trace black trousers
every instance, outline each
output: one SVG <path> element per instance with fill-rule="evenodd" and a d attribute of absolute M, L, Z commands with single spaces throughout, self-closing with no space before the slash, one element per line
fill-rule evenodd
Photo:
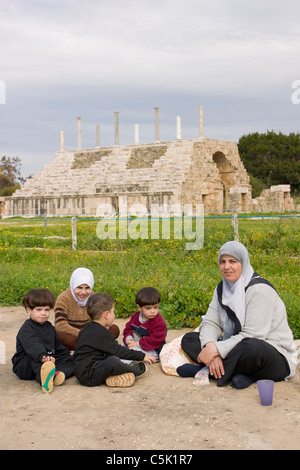
<path fill-rule="evenodd" d="M 250 376 L 256 379 L 270 379 L 276 381 L 281 381 L 290 374 L 289 366 L 285 357 L 281 354 L 272 346 L 265 341 L 254 338 L 245 338 L 234 347 L 223 361 L 225 373 L 221 379 L 217 379 L 217 386 L 223 386 L 233 375 L 242 374 Z M 185 353 L 195 362 L 197 362 L 197 357 L 201 350 L 201 346 L 198 332 L 189 332 L 182 339 L 182 347 Z"/>
<path fill-rule="evenodd" d="M 43 363 L 34 361 L 30 356 L 24 355 L 22 359 L 18 363 L 13 365 L 13 371 L 20 379 L 27 380 L 32 380 L 36 379 L 39 384 L 41 384 L 41 380 L 40 373 Z M 59 357 L 59 356 L 55 358 L 55 363 L 56 371 L 60 371 L 64 373 L 66 378 L 72 376 L 74 372 L 74 368 L 73 361 L 72 357 L 65 357 L 67 356 Z"/>
<path fill-rule="evenodd" d="M 111 356 L 103 360 L 100 360 L 94 363 L 90 371 L 87 379 L 83 382 L 80 377 L 77 377 L 80 382 L 84 385 L 92 387 L 100 385 L 104 383 L 108 377 L 115 375 L 119 375 L 128 372 L 134 372 L 134 366 L 122 362 L 117 356 Z"/>

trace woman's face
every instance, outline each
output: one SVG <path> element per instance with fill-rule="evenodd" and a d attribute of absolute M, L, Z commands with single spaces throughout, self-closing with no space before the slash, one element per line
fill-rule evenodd
<path fill-rule="evenodd" d="M 79 301 L 83 301 L 87 299 L 87 297 L 89 297 L 91 293 L 91 289 L 87 284 L 83 284 L 79 286 L 78 286 L 74 289 L 74 293 L 76 297 Z"/>
<path fill-rule="evenodd" d="M 219 262 L 219 266 L 221 273 L 222 277 L 226 280 L 230 282 L 234 282 L 238 280 L 242 272 L 242 264 L 237 259 L 232 256 L 228 255 L 222 255 Z"/>

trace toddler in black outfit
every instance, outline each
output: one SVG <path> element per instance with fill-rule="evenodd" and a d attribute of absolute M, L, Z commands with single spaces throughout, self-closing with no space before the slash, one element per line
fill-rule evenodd
<path fill-rule="evenodd" d="M 48 321 L 51 308 L 53 308 L 55 303 L 55 298 L 51 291 L 44 289 L 33 289 L 24 296 L 22 303 L 30 317 L 23 325 L 18 332 L 16 340 L 16 352 L 12 358 L 13 371 L 20 379 L 27 380 L 32 380 L 36 379 L 41 386 L 44 393 L 50 393 L 53 389 L 53 385 L 61 385 L 67 377 L 73 375 L 74 368 L 72 357 L 69 351 L 61 342 L 53 325 Z"/>
<path fill-rule="evenodd" d="M 146 371 L 146 367 L 144 363 L 140 362 L 134 365 L 126 364 L 120 359 L 128 359 L 136 361 L 145 361 L 151 364 L 156 361 L 153 357 L 140 351 L 136 351 L 120 345 L 109 330 L 115 318 L 114 306 L 115 302 L 111 296 L 99 293 L 90 297 L 87 304 L 87 311 L 92 321 L 85 326 L 79 333 L 77 347 L 73 357 L 74 359 L 75 375 L 80 383 L 87 386 L 96 386 L 106 383 L 107 386 L 112 386 L 127 387 L 133 385 L 136 377 L 141 375 Z"/>

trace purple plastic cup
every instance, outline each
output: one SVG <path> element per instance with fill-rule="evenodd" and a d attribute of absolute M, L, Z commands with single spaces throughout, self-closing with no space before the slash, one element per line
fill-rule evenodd
<path fill-rule="evenodd" d="M 261 405 L 265 406 L 269 406 L 272 405 L 273 400 L 273 396 L 274 382 L 273 380 L 263 379 L 265 380 L 258 380 L 257 383 L 261 404 Z"/>

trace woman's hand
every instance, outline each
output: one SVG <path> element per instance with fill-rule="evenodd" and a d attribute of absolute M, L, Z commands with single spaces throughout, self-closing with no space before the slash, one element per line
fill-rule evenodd
<path fill-rule="evenodd" d="M 219 356 L 219 352 L 214 342 L 208 342 L 203 348 L 199 354 L 196 362 L 203 363 L 207 366 L 209 366 L 213 359 L 217 356 Z"/>
<path fill-rule="evenodd" d="M 221 378 L 225 373 L 222 359 L 216 346 L 214 342 L 208 342 L 205 346 L 201 351 L 198 356 L 197 361 L 200 363 L 204 363 L 208 368 L 209 366 L 210 375 L 214 376 L 217 379 Z"/>
<path fill-rule="evenodd" d="M 217 379 L 220 379 L 225 372 L 224 369 L 223 362 L 220 356 L 216 356 L 211 362 L 209 365 L 209 369 L 210 375 L 214 376 L 216 380 Z"/>

